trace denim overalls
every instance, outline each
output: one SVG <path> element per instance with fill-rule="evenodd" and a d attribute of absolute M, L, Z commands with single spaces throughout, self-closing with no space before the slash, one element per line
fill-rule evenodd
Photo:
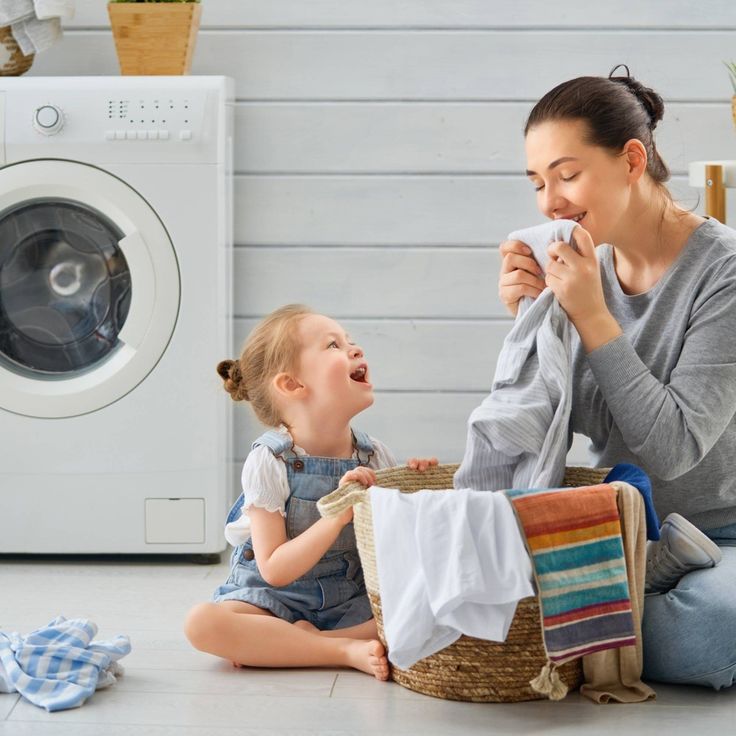
<path fill-rule="evenodd" d="M 271 586 L 260 575 L 254 556 L 251 538 L 234 550 L 231 559 L 231 572 L 227 582 L 216 590 L 213 597 L 215 601 L 234 600 L 247 602 L 270 611 L 279 618 L 292 622 L 306 620 L 322 630 L 343 628 L 367 621 L 372 615 L 358 555 L 353 524 L 344 527 L 335 541 L 316 566 L 290 584 L 280 587 Z M 286 529 L 289 539 L 296 537 L 321 518 L 316 504 L 319 499 L 336 489 L 343 474 L 360 465 L 367 465 L 373 453 L 373 447 L 367 434 L 353 430 L 353 440 L 357 458 L 343 459 L 305 456 L 294 453 L 291 435 L 273 430 L 265 433 L 254 442 L 252 447 L 266 445 L 277 458 L 285 463 L 290 494 L 286 504 Z M 227 524 L 240 517 L 244 498 L 242 493 L 228 513 Z"/>

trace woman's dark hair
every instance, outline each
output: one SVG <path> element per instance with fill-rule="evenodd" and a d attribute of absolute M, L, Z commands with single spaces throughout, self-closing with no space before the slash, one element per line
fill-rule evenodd
<path fill-rule="evenodd" d="M 525 136 L 531 128 L 548 121 L 563 120 L 581 120 L 586 122 L 588 131 L 586 143 L 603 147 L 619 153 L 627 141 L 636 138 L 644 145 L 648 155 L 647 171 L 655 182 L 661 185 L 669 179 L 671 173 L 656 148 L 653 132 L 664 113 L 663 99 L 653 90 L 644 86 L 631 76 L 627 65 L 620 64 L 613 69 L 607 78 L 589 76 L 572 79 L 557 86 L 542 97 L 533 108 L 527 120 L 524 131 Z M 619 67 L 626 69 L 626 76 L 613 76 Z"/>

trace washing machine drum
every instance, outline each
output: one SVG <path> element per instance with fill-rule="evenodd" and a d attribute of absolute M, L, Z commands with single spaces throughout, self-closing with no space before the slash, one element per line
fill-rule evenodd
<path fill-rule="evenodd" d="M 0 353 L 20 371 L 67 375 L 90 368 L 106 357 L 116 346 L 119 332 L 129 312 L 131 295 L 131 276 L 125 257 L 117 243 L 125 236 L 121 230 L 106 218 L 79 204 L 67 202 L 33 202 L 3 213 L 0 224 Z"/>
<path fill-rule="evenodd" d="M 0 168 L 0 288 L 0 408 L 34 417 L 69 417 L 102 409 L 130 392 L 146 378 L 160 360 L 172 336 L 178 314 L 180 291 L 178 264 L 168 233 L 152 208 L 135 190 L 111 174 L 85 164 L 61 161 L 33 161 Z"/>

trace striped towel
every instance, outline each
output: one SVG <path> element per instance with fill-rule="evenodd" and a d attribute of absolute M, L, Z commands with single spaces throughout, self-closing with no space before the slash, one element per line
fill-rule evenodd
<path fill-rule="evenodd" d="M 568 431 L 572 392 L 572 324 L 549 287 L 536 298 L 522 297 L 514 326 L 506 337 L 498 359 L 490 393 L 468 418 L 466 446 L 462 462 L 454 478 L 454 487 L 494 491 L 511 488 L 556 487 L 562 482 L 568 448 Z M 522 241 L 530 246 L 541 268 L 548 262 L 547 247 L 554 241 L 573 242 L 572 233 L 577 224 L 570 220 L 557 220 L 543 225 L 510 233 L 509 239 Z"/>
<path fill-rule="evenodd" d="M 542 616 L 543 638 L 549 661 L 546 675 L 552 676 L 557 665 L 591 653 L 614 648 L 636 645 L 636 640 L 617 503 L 617 489 L 608 484 L 568 489 L 514 490 L 505 491 L 513 506 L 532 560 Z"/>
<path fill-rule="evenodd" d="M 87 619 L 69 619 L 59 616 L 48 625 L 23 636 L 15 632 L 0 631 L 0 692 L 18 692 L 33 704 L 44 708 L 49 712 L 81 706 L 95 691 L 113 684 L 124 668 L 116 661 L 131 651 L 129 637 L 120 634 L 111 642 L 92 642 L 98 627 Z"/>

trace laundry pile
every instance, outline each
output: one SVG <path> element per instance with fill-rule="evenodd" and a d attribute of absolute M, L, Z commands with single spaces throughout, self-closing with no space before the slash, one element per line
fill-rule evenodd
<path fill-rule="evenodd" d="M 28 56 L 45 50 L 62 36 L 61 20 L 70 20 L 74 15 L 74 0 L 4 0 L 0 5 L 0 27 L 11 26 L 11 32 L 24 55 Z"/>
<path fill-rule="evenodd" d="M 96 625 L 87 619 L 70 619 L 60 616 L 47 625 L 23 636 L 16 632 L 0 631 L 0 692 L 12 693 L 17 691 L 30 702 L 51 712 L 80 706 L 98 689 L 106 688 L 116 682 L 116 675 L 122 674 L 123 668 L 117 661 L 131 651 L 131 645 L 128 636 L 119 635 L 111 642 L 93 641 L 98 629 Z"/>

